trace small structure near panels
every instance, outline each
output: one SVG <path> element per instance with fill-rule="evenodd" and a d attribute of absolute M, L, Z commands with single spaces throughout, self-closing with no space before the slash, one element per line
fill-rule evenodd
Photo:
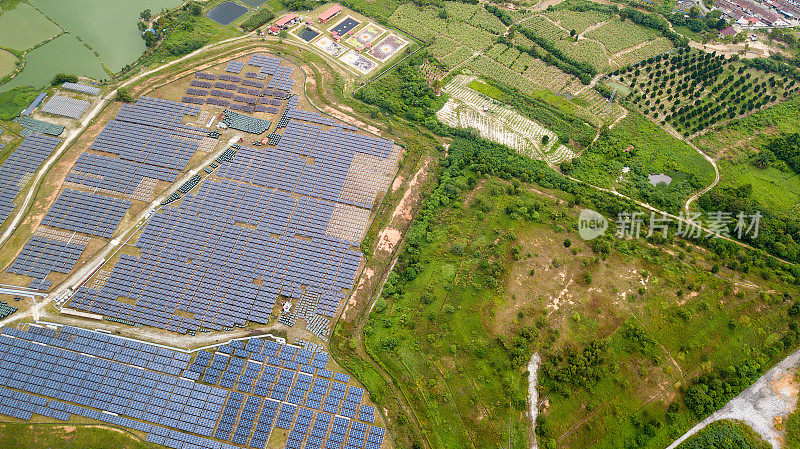
<path fill-rule="evenodd" d="M 100 89 L 96 87 L 84 85 L 76 83 L 69 82 L 65 82 L 60 86 L 64 89 L 76 92 L 90 95 L 95 96 L 100 94 Z"/>
<path fill-rule="evenodd" d="M 42 108 L 43 113 L 66 117 L 78 120 L 90 105 L 89 101 L 71 98 L 65 96 L 55 95 L 46 102 Z"/>

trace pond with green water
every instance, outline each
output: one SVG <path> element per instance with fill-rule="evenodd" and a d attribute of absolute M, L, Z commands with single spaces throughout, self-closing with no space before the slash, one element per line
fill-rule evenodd
<path fill-rule="evenodd" d="M 0 78 L 1 78 L 13 72 L 17 58 L 11 53 L 4 50 L 0 50 Z"/>
<path fill-rule="evenodd" d="M 7 91 L 18 86 L 28 86 L 41 87 L 48 83 L 57 72 L 72 73 L 88 76 L 97 79 L 110 78 L 104 71 L 100 63 L 93 53 L 84 46 L 72 34 L 65 34 L 27 54 L 25 58 L 26 65 L 20 74 L 7 83 L 0 85 L 0 91 Z"/>
<path fill-rule="evenodd" d="M 22 51 L 30 48 L 60 33 L 61 29 L 29 4 L 14 0 L 0 1 L 0 46 Z"/>
<path fill-rule="evenodd" d="M 180 0 L 140 0 L 134 1 L 112 0 L 31 0 L 29 1 L 57 23 L 74 35 L 78 36 L 94 50 L 98 52 L 103 63 L 114 72 L 118 72 L 122 67 L 135 61 L 145 51 L 145 45 L 137 26 L 141 10 L 150 9 L 154 15 L 164 9 L 174 8 L 180 4 Z"/>

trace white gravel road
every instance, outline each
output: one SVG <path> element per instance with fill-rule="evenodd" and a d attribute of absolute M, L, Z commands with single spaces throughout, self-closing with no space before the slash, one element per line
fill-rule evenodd
<path fill-rule="evenodd" d="M 766 373 L 752 385 L 730 401 L 722 408 L 695 426 L 666 449 L 673 449 L 686 439 L 714 421 L 729 419 L 741 420 L 749 425 L 771 445 L 773 449 L 781 449 L 783 437 L 782 432 L 776 430 L 774 425 L 777 418 L 783 419 L 795 409 L 798 395 L 797 380 L 793 372 L 800 366 L 800 349 L 786 358 Z"/>

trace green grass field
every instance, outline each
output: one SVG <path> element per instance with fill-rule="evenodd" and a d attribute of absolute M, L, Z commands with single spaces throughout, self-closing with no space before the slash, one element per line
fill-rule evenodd
<path fill-rule="evenodd" d="M 113 427 L 76 425 L 65 424 L 61 425 L 22 423 L 0 423 L 0 447 L 6 449 L 152 449 L 152 445 L 140 440 L 129 433 Z"/>
<path fill-rule="evenodd" d="M 782 170 L 775 167 L 761 169 L 754 166 L 749 157 L 767 144 L 769 140 L 783 133 L 800 132 L 800 123 L 796 119 L 800 111 L 800 97 L 794 97 L 789 100 L 733 122 L 724 128 L 696 139 L 695 144 L 708 154 L 717 157 L 721 176 L 719 185 L 724 188 L 742 186 L 750 183 L 753 188 L 752 197 L 762 205 L 778 215 L 796 213 L 796 207 L 800 199 L 800 180 L 795 172 L 789 169 Z"/>
<path fill-rule="evenodd" d="M 640 114 L 631 113 L 603 136 L 578 159 L 574 163 L 573 175 L 593 184 L 610 188 L 614 188 L 631 196 L 671 210 L 677 210 L 683 201 L 701 187 L 710 184 L 714 178 L 713 167 L 705 158 L 687 144 L 675 138 Z M 651 186 L 648 182 L 648 174 L 665 173 L 673 178 L 673 182 L 668 186 Z M 623 173 L 624 166 L 630 168 L 629 173 Z"/>
<path fill-rule="evenodd" d="M 19 115 L 38 94 L 40 90 L 26 87 L 19 87 L 5 92 L 0 92 L 0 120 L 8 121 Z"/>

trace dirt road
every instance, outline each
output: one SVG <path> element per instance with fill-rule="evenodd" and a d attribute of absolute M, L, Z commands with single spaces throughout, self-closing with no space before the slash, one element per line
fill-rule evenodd
<path fill-rule="evenodd" d="M 753 384 L 729 402 L 722 408 L 695 426 L 666 449 L 674 449 L 682 442 L 714 421 L 729 419 L 741 420 L 749 425 L 775 449 L 780 449 L 783 439 L 783 433 L 775 428 L 776 419 L 779 423 L 796 408 L 798 393 L 798 380 L 795 376 L 795 371 L 800 365 L 800 349 L 786 358 L 770 370 Z"/>

